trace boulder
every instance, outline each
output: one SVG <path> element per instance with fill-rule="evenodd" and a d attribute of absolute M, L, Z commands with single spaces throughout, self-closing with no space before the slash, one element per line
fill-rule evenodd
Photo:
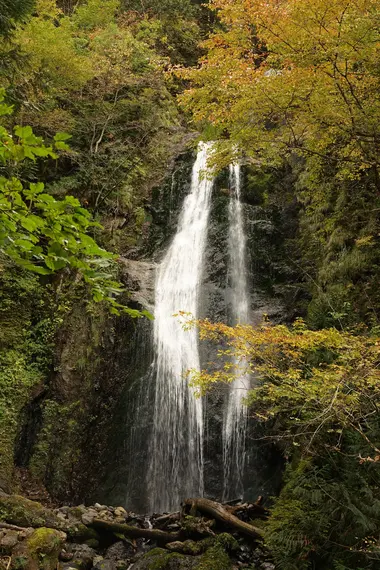
<path fill-rule="evenodd" d="M 20 565 L 22 560 L 22 566 L 23 570 L 56 570 L 58 563 L 58 558 L 64 543 L 67 537 L 64 532 L 44 527 L 42 527 L 35 530 L 30 537 L 17 545 L 12 552 L 12 557 L 15 563 Z"/>
<path fill-rule="evenodd" d="M 133 566 L 133 570 L 190 570 L 195 569 L 198 561 L 196 557 L 191 557 L 176 553 L 171 553 L 166 550 L 159 548 L 155 548 L 140 558 Z M 212 570 L 211 566 L 208 570 Z"/>
<path fill-rule="evenodd" d="M 95 550 L 87 545 L 83 544 L 74 544 L 69 547 L 68 551 L 73 554 L 70 564 L 73 567 L 79 570 L 89 570 L 93 565 L 93 561 L 97 554 Z"/>
<path fill-rule="evenodd" d="M 40 503 L 30 500 L 18 495 L 10 495 L 2 494 L 0 497 L 0 509 L 2 516 L 2 520 L 15 525 L 23 527 L 39 527 L 56 528 L 60 529 L 64 527 L 64 523 L 50 509 L 43 507 Z"/>
<path fill-rule="evenodd" d="M 110 560 L 117 561 L 128 559 L 134 556 L 136 552 L 136 548 L 131 541 L 127 541 L 129 542 L 123 541 L 118 541 L 107 549 L 105 556 L 105 558 Z"/>
<path fill-rule="evenodd" d="M 87 527 L 81 522 L 76 522 L 72 524 L 67 528 L 67 532 L 69 537 L 72 542 L 79 543 L 87 543 L 91 542 L 93 544 L 99 541 L 99 536 L 97 532 L 92 528 Z M 87 544 L 90 546 L 92 544 Z"/>

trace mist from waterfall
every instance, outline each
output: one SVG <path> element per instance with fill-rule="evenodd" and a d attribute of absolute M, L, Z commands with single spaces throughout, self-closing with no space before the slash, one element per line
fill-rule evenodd
<path fill-rule="evenodd" d="M 154 349 L 155 353 L 153 372 L 155 383 L 155 399 L 153 418 L 153 432 L 150 450 L 148 477 L 150 511 L 163 512 L 176 509 L 185 497 L 203 495 L 203 446 L 204 424 L 202 399 L 196 398 L 184 374 L 188 369 L 200 369 L 200 361 L 198 345 L 198 335 L 196 330 L 184 331 L 178 318 L 172 316 L 180 311 L 188 312 L 197 317 L 198 311 L 200 288 L 213 184 L 213 180 L 207 175 L 207 163 L 212 146 L 201 142 L 192 172 L 191 190 L 184 202 L 176 234 L 158 270 L 155 291 Z"/>
<path fill-rule="evenodd" d="M 235 499 L 243 495 L 243 475 L 245 460 L 245 437 L 247 425 L 247 409 L 243 402 L 246 395 L 250 380 L 248 375 L 244 373 L 243 364 L 235 360 L 235 369 L 238 378 L 229 386 L 228 398 L 224 414 L 223 431 L 223 457 L 224 477 L 223 500 Z M 249 320 L 249 299 L 247 282 L 246 259 L 246 235 L 244 230 L 243 209 L 241 201 L 241 169 L 239 164 L 231 164 L 229 176 L 231 196 L 229 206 L 229 282 L 231 293 L 231 325 L 247 324 Z"/>

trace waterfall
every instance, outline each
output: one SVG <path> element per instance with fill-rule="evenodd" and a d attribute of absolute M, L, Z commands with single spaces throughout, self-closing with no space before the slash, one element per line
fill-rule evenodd
<path fill-rule="evenodd" d="M 148 484 L 151 511 L 162 512 L 178 508 L 182 499 L 191 496 L 203 496 L 203 413 L 202 400 L 195 397 L 184 374 L 189 369 L 199 369 L 200 363 L 198 345 L 198 335 L 196 330 L 184 331 L 179 321 L 173 315 L 179 311 L 185 311 L 197 317 L 202 267 L 205 248 L 213 182 L 210 178 L 204 175 L 207 171 L 207 161 L 211 151 L 211 145 L 202 143 L 199 147 L 192 173 L 191 193 L 185 199 L 176 234 L 158 270 L 155 293 L 154 351 L 155 401 L 153 415 L 153 433 L 149 459 Z"/>
<path fill-rule="evenodd" d="M 225 500 L 239 498 L 243 492 L 243 474 L 245 459 L 245 436 L 247 424 L 247 408 L 243 405 L 243 400 L 249 387 L 249 376 L 243 372 L 237 361 L 235 363 L 237 378 L 230 386 L 224 417 L 223 436 L 224 487 L 223 494 Z M 249 300 L 247 283 L 246 260 L 246 236 L 244 231 L 243 212 L 241 200 L 241 173 L 239 164 L 231 164 L 230 169 L 230 182 L 231 196 L 229 206 L 229 245 L 231 301 L 231 324 L 247 324 L 249 320 Z"/>

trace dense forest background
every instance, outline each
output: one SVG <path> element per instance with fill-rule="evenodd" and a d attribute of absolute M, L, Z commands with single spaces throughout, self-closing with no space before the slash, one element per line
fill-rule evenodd
<path fill-rule="evenodd" d="M 285 1 L 216 0 L 208 5 L 190 0 L 33 0 L 0 1 L 0 162 L 0 320 L 0 487 L 10 491 L 14 486 L 14 469 L 28 403 L 43 397 L 61 363 L 58 356 L 63 336 L 82 319 L 93 324 L 82 336 L 82 368 L 93 357 L 94 339 L 103 325 L 121 315 L 146 318 L 128 299 L 120 259 L 142 259 L 149 249 L 153 190 L 163 183 L 179 154 L 200 139 L 218 140 L 215 167 L 220 169 L 238 157 L 245 165 L 252 201 L 278 209 L 291 203 L 294 214 L 291 231 L 278 237 L 286 254 L 286 295 L 294 317 L 303 317 L 292 328 L 264 326 L 256 332 L 201 323 L 202 335 L 213 338 L 225 336 L 234 348 L 250 356 L 252 365 L 262 373 L 263 384 L 252 398 L 252 413 L 263 423 L 266 436 L 277 442 L 287 464 L 284 484 L 264 533 L 279 568 L 301 570 L 310 568 L 344 570 L 376 568 L 379 563 L 380 502 L 379 397 L 380 263 L 379 92 L 380 6 L 377 0 Z M 69 424 L 74 410 L 51 397 L 43 441 L 29 470 L 46 484 L 48 426 L 60 421 Z M 206 391 L 215 378 L 205 371 L 196 381 Z"/>

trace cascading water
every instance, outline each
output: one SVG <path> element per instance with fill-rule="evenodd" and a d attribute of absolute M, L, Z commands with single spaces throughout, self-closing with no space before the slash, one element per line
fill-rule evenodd
<path fill-rule="evenodd" d="M 224 488 L 223 493 L 224 500 L 239 498 L 243 492 L 243 474 L 245 459 L 245 436 L 247 424 L 247 409 L 243 402 L 249 388 L 250 378 L 235 361 L 237 378 L 230 386 L 224 418 L 223 435 Z M 231 315 L 232 325 L 239 324 L 247 324 L 249 320 L 249 299 L 247 283 L 246 260 L 246 237 L 244 229 L 243 214 L 241 199 L 241 170 L 239 164 L 231 164 L 230 169 L 230 181 L 231 197 L 229 205 L 229 243 L 231 303 Z"/>
<path fill-rule="evenodd" d="M 154 336 L 155 361 L 153 367 L 155 379 L 155 399 L 152 442 L 150 452 L 150 464 L 148 474 L 149 501 L 151 511 L 163 512 L 179 507 L 180 501 L 188 496 L 203 496 L 203 413 L 202 400 L 195 397 L 183 373 L 190 369 L 200 369 L 197 330 L 184 331 L 179 321 L 173 315 L 179 311 L 187 312 L 197 317 L 203 258 L 207 236 L 207 228 L 210 209 L 213 182 L 207 175 L 207 161 L 211 151 L 211 145 L 201 143 L 192 172 L 191 192 L 185 199 L 176 235 L 159 268 L 156 283 L 156 294 Z"/>

